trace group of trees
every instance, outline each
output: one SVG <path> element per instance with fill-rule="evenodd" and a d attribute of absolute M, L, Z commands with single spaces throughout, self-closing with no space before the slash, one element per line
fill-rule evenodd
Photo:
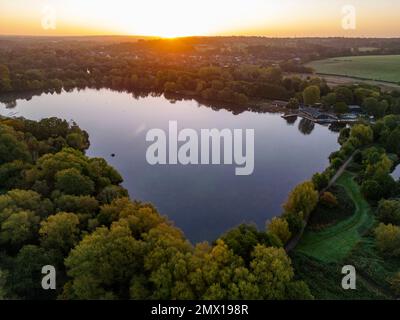
<path fill-rule="evenodd" d="M 290 221 L 280 218 L 273 219 L 265 231 L 258 231 L 255 227 L 241 226 L 230 231 L 212 244 L 202 243 L 193 246 L 167 218 L 160 215 L 152 205 L 130 200 L 125 189 L 120 186 L 123 178 L 102 159 L 85 157 L 84 151 L 89 145 L 87 134 L 76 125 L 54 118 L 37 122 L 21 119 L 0 119 L 0 179 L 3 190 L 0 196 L 0 298 L 45 299 L 51 298 L 72 299 L 307 299 L 313 298 L 308 288 L 303 282 L 295 280 L 293 266 L 283 247 L 291 236 Z M 300 211 L 307 213 L 312 209 L 304 203 L 309 197 L 312 188 L 310 184 L 293 192 L 286 208 L 301 217 Z M 53 265 L 57 271 L 57 291 L 46 291 L 41 288 L 41 270 L 44 265 Z"/>
<path fill-rule="evenodd" d="M 400 155 L 396 142 L 398 131 L 400 131 L 400 117 L 396 115 L 389 115 L 378 121 L 374 125 L 362 124 L 357 124 L 349 128 L 347 127 L 341 130 L 338 140 L 341 145 L 341 149 L 331 154 L 330 159 L 331 166 L 322 174 L 317 174 L 313 177 L 313 181 L 320 190 L 325 187 L 334 170 L 331 168 L 338 168 L 352 155 L 354 155 L 354 161 L 358 166 L 359 170 L 358 177 L 362 191 L 367 199 L 373 201 L 378 201 L 383 198 L 387 198 L 397 193 L 399 187 L 390 174 Z"/>
<path fill-rule="evenodd" d="M 262 67 L 257 65 L 245 64 L 225 68 L 209 64 L 199 65 L 197 68 L 178 63 L 172 64 L 152 63 L 146 59 L 142 60 L 127 59 L 126 55 L 105 56 L 97 52 L 96 59 L 90 58 L 85 61 L 67 56 L 67 52 L 58 52 L 54 54 L 53 64 L 37 65 L 32 61 L 32 65 L 22 65 L 22 62 L 29 58 L 22 55 L 9 60 L 7 65 L 1 63 L 0 56 L 0 93 L 9 92 L 22 92 L 31 90 L 52 91 L 59 92 L 63 89 L 83 88 L 87 87 L 100 88 L 104 87 L 117 90 L 162 92 L 168 95 L 179 94 L 200 99 L 243 105 L 247 104 L 249 100 L 270 99 L 276 99 L 287 100 L 305 87 L 307 82 L 295 77 L 284 78 L 280 67 Z"/>
<path fill-rule="evenodd" d="M 363 151 L 361 155 L 363 171 L 360 175 L 360 179 L 362 179 L 361 189 L 367 199 L 377 201 L 383 198 L 389 197 L 396 192 L 397 187 L 396 183 L 390 174 L 393 167 L 393 163 L 386 154 L 384 150 L 375 147 L 371 147 Z"/>
<path fill-rule="evenodd" d="M 353 127 L 350 134 L 342 146 L 342 154 L 346 149 L 350 152 L 356 148 L 361 150 L 354 159 L 360 166 L 361 170 L 359 176 L 362 190 L 367 199 L 374 201 L 378 201 L 383 198 L 388 198 L 397 194 L 399 187 L 391 175 L 395 163 L 397 163 L 400 156 L 400 150 L 398 145 L 400 130 L 400 117 L 397 115 L 390 115 L 381 119 L 371 126 L 365 125 L 358 125 Z M 341 134 L 342 139 L 345 139 L 347 128 Z M 357 139 L 359 143 L 355 143 L 353 139 Z M 348 147 L 350 143 L 353 147 Z"/>
<path fill-rule="evenodd" d="M 309 218 L 314 209 L 316 208 L 319 201 L 319 194 L 313 182 L 308 181 L 299 185 L 290 193 L 287 201 L 284 205 L 284 212 L 282 216 L 288 223 L 290 232 L 294 235 L 299 235 L 303 230 L 306 225 Z"/>
<path fill-rule="evenodd" d="M 370 175 L 375 176 L 376 185 L 374 187 L 376 194 L 371 194 L 369 198 L 379 202 L 376 211 L 376 215 L 380 223 L 375 230 L 375 235 L 379 250 L 384 254 L 390 256 L 400 257 L 400 202 L 397 197 L 400 195 L 400 187 L 398 182 L 395 182 L 390 173 L 393 169 L 394 165 L 394 161 L 398 162 L 400 154 L 396 147 L 393 150 L 393 143 L 391 143 L 389 138 L 400 128 L 400 117 L 396 116 L 388 116 L 378 122 L 373 126 L 375 137 L 381 148 L 371 148 L 365 151 L 365 171 L 362 176 L 365 179 L 369 179 Z M 386 152 L 393 152 L 390 159 Z"/>
<path fill-rule="evenodd" d="M 8 92 L 12 90 L 10 75 L 10 73 L 8 67 L 5 65 L 0 64 L 0 92 Z"/>
<path fill-rule="evenodd" d="M 234 63 L 222 64 L 220 55 L 201 52 L 194 49 L 193 44 L 189 43 L 190 50 L 172 50 L 177 44 L 109 44 L 62 42 L 56 44 L 33 44 L 5 50 L 0 50 L 0 93 L 14 92 L 39 91 L 59 92 L 63 89 L 70 90 L 77 88 L 108 88 L 133 92 L 149 92 L 164 93 L 168 96 L 179 95 L 203 100 L 247 106 L 249 102 L 266 99 L 291 101 L 287 107 L 295 109 L 301 104 L 312 105 L 319 104 L 339 114 L 348 112 L 348 105 L 359 104 L 367 114 L 380 118 L 388 114 L 400 114 L 400 94 L 395 92 L 387 93 L 376 87 L 368 85 L 344 85 L 329 89 L 326 80 L 309 76 L 305 78 L 284 74 L 288 69 L 288 65 L 302 67 L 300 63 L 289 62 L 275 63 L 269 62 L 257 63 L 257 59 L 248 61 L 246 52 L 234 53 L 244 57 Z M 221 48 L 228 59 L 233 54 L 231 50 Z"/>
<path fill-rule="evenodd" d="M 136 44 L 110 44 L 62 42 L 57 44 L 33 44 L 0 51 L 0 93 L 11 92 L 23 92 L 31 90 L 56 91 L 89 87 L 100 88 L 105 87 L 118 90 L 162 92 L 168 94 L 181 94 L 203 99 L 245 105 L 249 99 L 289 99 L 298 90 L 303 80 L 288 78 L 284 79 L 281 69 L 271 64 L 262 65 L 243 62 L 221 66 L 218 56 L 195 51 L 192 47 L 189 51 L 172 50 L 176 43 L 167 44 L 166 52 L 159 49 L 165 44 L 155 45 L 142 43 Z M 223 53 L 229 56 L 229 52 Z"/>
<path fill-rule="evenodd" d="M 400 156 L 398 133 L 400 129 L 400 116 L 391 115 L 385 117 L 374 124 L 372 128 L 374 133 L 374 140 L 379 147 L 371 147 L 363 152 L 363 165 L 364 171 L 361 175 L 363 189 L 366 197 L 375 203 L 379 200 L 376 213 L 379 224 L 374 230 L 374 234 L 378 250 L 385 258 L 396 259 L 400 259 L 400 202 L 398 198 L 400 194 L 400 185 L 399 181 L 396 182 L 390 174 L 398 160 Z M 400 295 L 400 270 L 389 281 L 391 288 L 396 295 Z"/>
<path fill-rule="evenodd" d="M 315 173 L 312 178 L 312 181 L 316 189 L 321 192 L 327 187 L 329 182 L 333 177 L 339 168 L 353 155 L 360 162 L 360 150 L 372 144 L 374 140 L 374 134 L 372 128 L 365 124 L 357 124 L 350 127 L 346 127 L 341 130 L 338 139 L 338 141 L 341 146 L 340 150 L 334 152 L 329 156 L 330 164 L 322 173 Z"/>
<path fill-rule="evenodd" d="M 277 67 L 261 67 L 254 65 L 241 65 L 237 67 L 225 68 L 214 66 L 205 66 L 196 71 L 189 72 L 185 71 L 168 70 L 158 72 L 156 77 L 158 86 L 166 93 L 176 93 L 187 94 L 197 97 L 201 99 L 234 103 L 244 105 L 251 99 L 287 99 L 292 95 L 291 88 L 284 87 L 282 71 Z"/>
<path fill-rule="evenodd" d="M 400 182 L 394 180 L 391 174 L 395 165 L 399 163 L 400 151 L 398 146 L 400 126 L 400 115 L 389 115 L 382 118 L 373 124 L 357 124 L 350 128 L 343 128 L 338 139 L 341 145 L 341 149 L 331 155 L 331 166 L 336 162 L 341 163 L 351 154 L 355 154 L 352 168 L 361 187 L 363 194 L 376 210 L 376 216 L 379 223 L 371 233 L 374 237 L 377 250 L 385 259 L 395 259 L 391 261 L 398 261 L 400 254 L 400 202 L 398 198 L 400 194 Z M 400 272 L 394 274 L 392 279 L 388 281 L 397 296 L 400 292 Z M 314 175 L 313 181 L 320 187 L 326 186 L 327 177 L 322 174 Z"/>
<path fill-rule="evenodd" d="M 387 258 L 398 259 L 400 258 L 400 201 L 397 199 L 382 199 L 379 203 L 377 210 L 377 217 L 380 223 L 375 229 L 374 231 L 377 247 L 381 254 Z M 400 295 L 400 270 L 390 281 L 392 288 L 396 295 Z"/>
<path fill-rule="evenodd" d="M 359 105 L 365 113 L 378 119 L 382 118 L 386 115 L 393 114 L 400 114 L 400 95 L 398 91 L 388 92 L 384 92 L 378 87 L 365 84 L 357 85 L 343 85 L 332 88 L 327 87 L 326 83 L 317 80 L 313 83 L 304 89 L 301 96 L 296 93 L 296 99 L 298 99 L 305 104 L 312 106 L 317 104 L 321 104 L 323 108 L 327 109 L 336 113 L 341 114 L 349 112 L 349 105 Z"/>
<path fill-rule="evenodd" d="M 323 79 L 309 77 L 305 78 L 283 75 L 288 68 L 288 63 L 281 63 L 282 67 L 272 62 L 260 64 L 242 59 L 237 62 L 223 65 L 218 54 L 206 54 L 192 49 L 188 50 L 172 50 L 175 44 L 167 44 L 166 52 L 159 49 L 164 45 L 128 44 L 110 44 L 62 42 L 55 44 L 32 44 L 0 51 L 0 93 L 13 92 L 24 92 L 33 90 L 59 92 L 63 89 L 68 90 L 76 88 L 109 88 L 119 90 L 155 92 L 188 96 L 203 100 L 208 100 L 234 104 L 245 105 L 250 101 L 263 99 L 280 100 L 294 99 L 288 107 L 297 108 L 300 103 L 312 105 L 321 102 L 327 106 L 333 106 L 338 113 L 346 112 L 348 104 L 355 103 L 362 104 L 367 112 L 375 115 L 400 112 L 399 97 L 383 93 L 375 87 L 340 86 L 331 90 Z M 225 49 L 224 54 L 228 57 L 232 52 Z M 250 53 L 239 53 L 246 56 Z M 295 65 L 301 67 L 297 62 Z"/>
<path fill-rule="evenodd" d="M 374 231 L 378 249 L 385 255 L 396 257 L 400 257 L 400 252 L 399 248 L 400 244 L 400 226 L 389 224 L 380 223 L 378 227 Z"/>

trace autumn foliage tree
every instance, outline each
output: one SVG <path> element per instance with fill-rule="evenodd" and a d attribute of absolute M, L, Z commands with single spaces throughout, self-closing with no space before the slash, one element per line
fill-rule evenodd
<path fill-rule="evenodd" d="M 289 212 L 298 213 L 298 214 L 302 213 L 304 218 L 306 219 L 316 206 L 318 202 L 318 192 L 316 191 L 313 183 L 309 181 L 302 183 L 294 188 L 289 195 L 288 199 L 284 205 L 285 211 Z"/>
<path fill-rule="evenodd" d="M 282 244 L 286 244 L 286 243 L 291 237 L 291 231 L 290 233 L 288 222 L 283 218 L 274 217 L 268 224 L 267 222 L 267 231 L 274 234 L 281 240 Z"/>

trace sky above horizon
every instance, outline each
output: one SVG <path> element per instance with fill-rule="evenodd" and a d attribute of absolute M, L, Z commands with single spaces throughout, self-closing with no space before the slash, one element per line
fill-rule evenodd
<path fill-rule="evenodd" d="M 358 37 L 400 37 L 400 1 L 396 0 L 200 0 L 196 1 L 188 0 L 115 0 L 111 1 L 99 0 L 0 0 L 0 34 L 6 35 L 139 35 L 169 37 L 200 35 L 253 35 L 278 37 L 333 36 Z"/>

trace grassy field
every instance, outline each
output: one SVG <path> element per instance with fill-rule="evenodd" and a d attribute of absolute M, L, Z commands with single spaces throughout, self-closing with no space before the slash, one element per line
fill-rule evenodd
<path fill-rule="evenodd" d="M 400 84 L 400 55 L 385 55 L 383 56 L 356 56 L 333 58 L 311 62 L 307 66 L 312 67 L 317 73 L 350 77 L 370 80 L 385 81 Z"/>
<path fill-rule="evenodd" d="M 370 209 L 369 205 L 363 197 L 357 184 L 353 179 L 352 175 L 348 173 L 344 173 L 339 179 L 337 183 L 345 188 L 350 197 L 354 202 L 356 208 L 354 214 L 336 224 L 317 232 L 313 231 L 306 231 L 297 247 L 295 251 L 306 255 L 327 263 L 343 261 L 350 252 L 357 244 L 361 239 L 364 232 L 374 225 L 375 219 Z"/>

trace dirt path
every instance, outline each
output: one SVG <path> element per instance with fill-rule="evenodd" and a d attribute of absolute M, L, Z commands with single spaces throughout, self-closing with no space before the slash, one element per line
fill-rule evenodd
<path fill-rule="evenodd" d="M 327 190 L 335 184 L 338 179 L 339 179 L 350 164 L 352 161 L 355 155 L 358 150 L 356 150 L 349 158 L 338 170 L 334 176 L 333 176 L 329 182 L 327 187 L 321 192 L 323 192 Z"/>

